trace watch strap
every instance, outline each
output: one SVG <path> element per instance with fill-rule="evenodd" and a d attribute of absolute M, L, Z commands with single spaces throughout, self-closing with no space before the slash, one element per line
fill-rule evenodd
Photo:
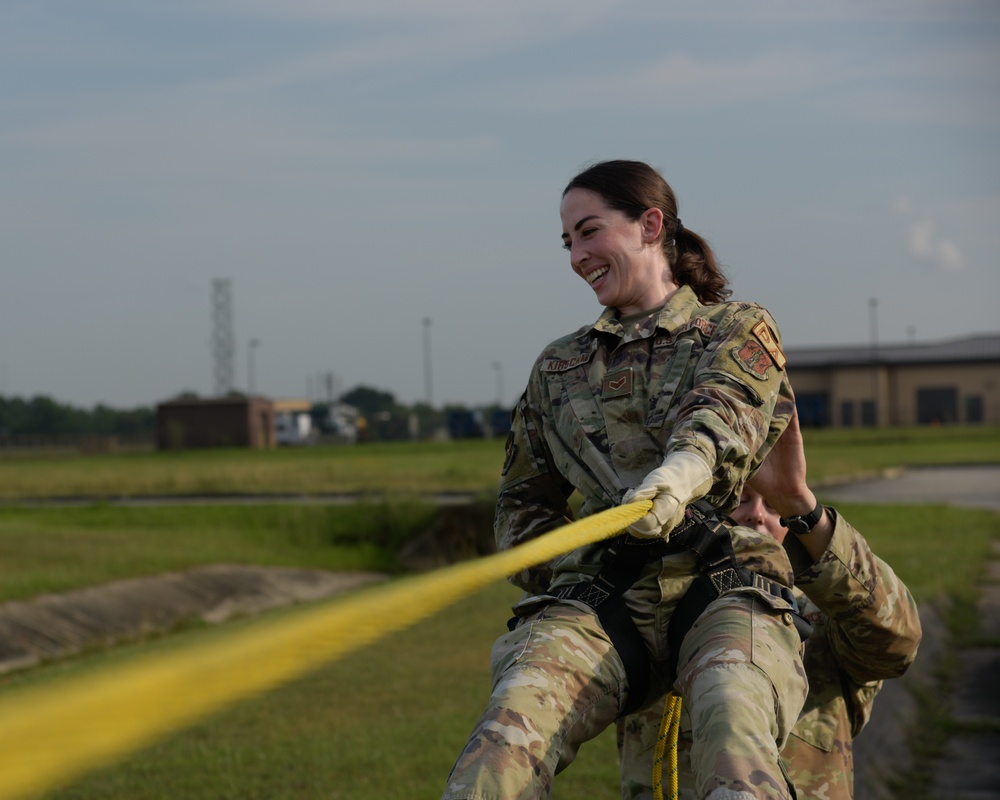
<path fill-rule="evenodd" d="M 819 522 L 823 514 L 823 506 L 818 500 L 816 506 L 809 514 L 791 516 L 787 518 L 783 517 L 779 520 L 781 525 L 797 535 L 805 535 L 812 531 Z"/>

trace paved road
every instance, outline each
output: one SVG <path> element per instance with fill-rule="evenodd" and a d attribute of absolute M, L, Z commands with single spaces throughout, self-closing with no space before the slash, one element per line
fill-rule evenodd
<path fill-rule="evenodd" d="M 935 503 L 945 503 L 963 507 L 989 508 L 1000 511 L 1000 465 L 983 465 L 979 466 L 920 468 L 902 472 L 899 476 L 889 479 L 878 479 L 822 488 L 818 492 L 823 498 L 831 502 L 886 503 L 894 504 Z"/>

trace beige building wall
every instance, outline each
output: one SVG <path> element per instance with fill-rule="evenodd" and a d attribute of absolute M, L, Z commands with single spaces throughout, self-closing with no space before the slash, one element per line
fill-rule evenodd
<path fill-rule="evenodd" d="M 835 427 L 870 425 L 871 402 L 875 400 L 875 421 L 877 425 L 914 425 L 920 422 L 918 399 L 921 392 L 954 391 L 956 419 L 958 423 L 970 423 L 970 414 L 978 414 L 983 424 L 1000 425 L 1000 364 L 985 362 L 976 364 L 942 365 L 928 366 L 888 365 L 797 369 L 788 368 L 789 378 L 797 395 L 821 394 L 826 396 L 829 422 Z"/>
<path fill-rule="evenodd" d="M 913 425 L 918 423 L 917 399 L 919 390 L 926 390 L 954 388 L 957 396 L 958 423 L 966 423 L 972 406 L 978 403 L 981 407 L 983 424 L 1000 425 L 1000 364 L 983 363 L 974 365 L 944 365 L 932 367 L 896 367 L 892 369 L 892 384 L 895 390 L 895 403 L 898 409 L 900 422 L 895 424 Z"/>

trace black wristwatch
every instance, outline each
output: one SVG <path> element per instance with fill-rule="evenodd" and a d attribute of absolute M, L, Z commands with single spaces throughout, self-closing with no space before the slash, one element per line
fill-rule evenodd
<path fill-rule="evenodd" d="M 823 514 L 823 507 L 818 501 L 816 507 L 809 514 L 792 516 L 787 518 L 780 518 L 780 524 L 795 534 L 800 536 L 810 533 L 819 522 Z"/>

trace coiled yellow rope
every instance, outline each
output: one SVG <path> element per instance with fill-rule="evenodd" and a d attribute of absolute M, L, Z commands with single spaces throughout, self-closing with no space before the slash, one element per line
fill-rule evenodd
<path fill-rule="evenodd" d="M 62 785 L 85 771 L 113 761 L 177 729 L 252 694 L 268 690 L 428 616 L 488 584 L 584 545 L 612 537 L 648 512 L 650 501 L 639 501 L 589 516 L 513 549 L 365 591 L 334 603 L 306 608 L 296 614 L 269 621 L 183 649 L 139 658 L 93 675 L 27 689 L 0 698 L 0 800 L 13 800 Z"/>
<path fill-rule="evenodd" d="M 663 761 L 665 752 L 669 746 L 668 800 L 677 800 L 679 792 L 678 781 L 678 757 L 677 746 L 680 722 L 682 702 L 681 697 L 670 692 L 667 696 L 659 732 L 654 759 L 652 784 L 654 800 L 664 800 L 662 783 Z"/>

